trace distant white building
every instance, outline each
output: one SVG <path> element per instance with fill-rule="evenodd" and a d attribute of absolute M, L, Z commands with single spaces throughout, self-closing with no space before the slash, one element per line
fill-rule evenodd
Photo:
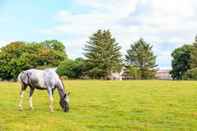
<path fill-rule="evenodd" d="M 160 80 L 171 80 L 172 78 L 170 74 L 170 70 L 166 69 L 160 69 L 162 70 L 158 70 L 156 73 L 156 78 Z"/>
<path fill-rule="evenodd" d="M 112 73 L 110 77 L 110 80 L 122 80 L 122 75 L 120 73 L 116 72 L 114 73 Z"/>
<path fill-rule="evenodd" d="M 124 68 L 121 68 L 123 69 L 119 72 L 112 72 L 110 76 L 109 77 L 110 80 L 122 80 L 123 78 Z"/>
<path fill-rule="evenodd" d="M 127 70 L 125 68 L 121 68 L 123 69 L 119 72 L 112 72 L 110 76 L 108 78 L 111 80 L 128 80 L 132 79 L 130 75 L 129 77 Z M 168 69 L 161 69 L 157 71 L 155 77 L 157 78 L 155 79 L 164 80 L 172 80 L 172 78 L 170 74 L 170 70 Z"/>

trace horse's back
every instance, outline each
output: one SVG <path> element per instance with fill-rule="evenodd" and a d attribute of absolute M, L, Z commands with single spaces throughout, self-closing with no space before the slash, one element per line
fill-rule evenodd
<path fill-rule="evenodd" d="M 24 71 L 25 72 L 30 76 L 28 76 L 29 78 L 31 83 L 30 84 L 35 87 L 37 88 L 41 88 L 45 89 L 49 86 L 55 86 L 56 82 L 57 82 L 59 77 L 58 76 L 56 72 L 54 71 L 56 70 L 50 69 L 41 70 L 37 69 L 31 69 Z"/>

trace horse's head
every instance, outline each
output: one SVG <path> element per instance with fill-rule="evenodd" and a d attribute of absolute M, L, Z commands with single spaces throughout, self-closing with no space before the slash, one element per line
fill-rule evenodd
<path fill-rule="evenodd" d="M 66 92 L 63 98 L 61 98 L 60 102 L 60 106 L 61 106 L 63 111 L 66 112 L 70 111 L 69 110 L 69 94 L 71 93 L 67 93 L 66 95 Z"/>

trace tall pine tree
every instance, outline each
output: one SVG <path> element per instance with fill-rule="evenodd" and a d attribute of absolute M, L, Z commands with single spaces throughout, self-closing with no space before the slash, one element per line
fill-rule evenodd
<path fill-rule="evenodd" d="M 152 50 L 152 46 L 144 41 L 145 40 L 141 39 L 140 40 L 131 45 L 130 49 L 127 51 L 126 60 L 130 66 L 138 68 L 140 72 L 140 78 L 143 79 L 150 79 L 155 77 L 155 67 L 157 66 L 156 63 L 156 57 L 153 52 Z"/>
<path fill-rule="evenodd" d="M 89 69 L 88 72 L 89 76 L 95 79 L 102 79 L 100 78 L 106 79 L 110 76 L 112 72 L 117 71 L 119 71 L 121 68 L 121 64 L 122 60 L 121 59 L 121 55 L 120 50 L 121 48 L 116 41 L 114 37 L 113 39 L 111 33 L 109 30 L 99 30 L 91 36 L 89 40 L 85 46 L 85 55 L 87 59 L 87 64 Z"/>

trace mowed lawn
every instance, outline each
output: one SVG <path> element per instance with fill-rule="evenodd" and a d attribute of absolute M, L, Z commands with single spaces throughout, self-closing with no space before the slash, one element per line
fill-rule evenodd
<path fill-rule="evenodd" d="M 33 97 L 34 110 L 30 112 L 28 102 L 28 95 L 29 89 L 26 93 L 24 99 L 24 111 L 22 112 L 17 110 L 18 98 L 18 83 L 0 82 L 0 131 L 21 131 L 25 130 L 40 131 L 86 131 L 96 130 L 101 131 L 152 131 L 181 131 L 179 130 L 188 131 L 197 131 L 197 81 L 121 81 L 64 81 L 66 89 L 71 90 L 70 103 L 70 112 L 66 113 L 62 112 L 59 105 L 59 97 L 56 89 L 55 94 L 55 100 L 54 102 L 55 112 L 51 113 L 48 110 L 48 99 L 46 91 L 40 91 L 36 90 Z"/>

